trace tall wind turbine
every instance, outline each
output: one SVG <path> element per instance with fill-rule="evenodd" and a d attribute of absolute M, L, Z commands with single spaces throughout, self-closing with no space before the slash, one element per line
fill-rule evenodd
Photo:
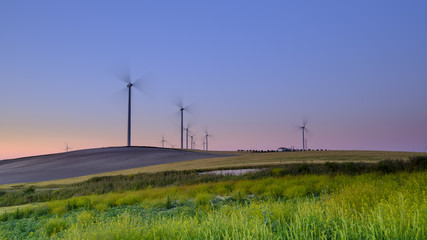
<path fill-rule="evenodd" d="M 128 89 L 128 113 L 127 140 L 127 146 L 130 147 L 131 145 L 131 101 L 132 87 L 134 87 L 139 90 L 140 90 L 140 82 L 143 78 L 140 78 L 134 81 L 131 81 L 131 76 L 129 67 L 127 67 L 126 71 L 121 74 L 117 77 L 122 81 L 127 84 L 126 86 Z"/>
<path fill-rule="evenodd" d="M 301 146 L 303 146 L 302 150 L 304 151 L 306 150 L 305 147 L 306 149 L 305 142 L 306 144 L 305 137 L 305 133 L 307 130 L 306 126 L 307 122 L 308 121 L 303 121 L 303 125 L 299 127 L 302 131 L 302 139 L 303 145 Z"/>
<path fill-rule="evenodd" d="M 128 92 L 128 131 L 127 146 L 130 147 L 131 145 L 131 90 L 133 85 L 134 84 L 130 82 L 127 84 Z"/>

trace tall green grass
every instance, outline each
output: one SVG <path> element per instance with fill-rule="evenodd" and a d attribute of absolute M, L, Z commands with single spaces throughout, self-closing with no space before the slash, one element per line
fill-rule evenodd
<path fill-rule="evenodd" d="M 156 188 L 149 187 L 144 190 L 75 197 L 69 199 L 48 202 L 44 205 L 16 213 L 2 214 L 0 226 L 0 239 L 198 239 L 426 239 L 427 211 L 427 171 L 386 174 L 372 173 L 352 176 L 346 175 L 306 175 L 237 180 L 191 185 Z"/>

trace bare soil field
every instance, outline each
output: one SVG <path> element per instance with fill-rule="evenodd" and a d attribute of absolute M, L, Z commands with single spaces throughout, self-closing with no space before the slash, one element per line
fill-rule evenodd
<path fill-rule="evenodd" d="M 100 173 L 154 165 L 199 159 L 223 157 L 231 155 L 200 152 L 196 152 L 173 149 L 169 149 L 150 147 L 109 147 L 104 148 L 81 150 L 63 153 L 38 156 L 7 160 L 0 161 L 0 184 L 34 182 L 75 177 Z"/>

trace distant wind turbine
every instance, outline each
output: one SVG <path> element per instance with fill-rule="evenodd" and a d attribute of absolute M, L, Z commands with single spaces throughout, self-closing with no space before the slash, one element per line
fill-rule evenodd
<path fill-rule="evenodd" d="M 181 119 L 181 149 L 183 149 L 183 139 L 184 123 L 184 111 L 187 111 L 188 113 L 189 106 L 188 104 L 185 108 L 183 104 L 181 100 L 179 104 L 176 105 L 179 107 Z M 188 137 L 187 138 L 187 149 L 188 147 Z M 188 136 L 188 134 L 186 135 Z"/>
<path fill-rule="evenodd" d="M 302 131 L 302 138 L 303 146 L 302 150 L 305 151 L 306 149 L 306 144 L 305 133 L 308 129 L 306 128 L 307 122 L 308 121 L 303 121 L 303 125 L 299 127 Z"/>
<path fill-rule="evenodd" d="M 208 139 L 211 135 L 208 134 L 208 131 L 206 131 L 205 134 L 205 139 L 206 149 L 204 150 L 208 151 L 209 147 L 208 149 Z"/>
<path fill-rule="evenodd" d="M 186 134 L 186 149 L 188 149 L 188 137 L 189 135 L 188 134 L 189 128 L 187 128 L 189 127 L 185 128 Z"/>
<path fill-rule="evenodd" d="M 71 149 L 67 143 L 65 148 L 66 152 L 69 152 L 70 149 L 71 151 Z"/>
<path fill-rule="evenodd" d="M 164 143 L 167 142 L 163 136 L 161 141 L 162 145 L 162 148 L 164 148 Z"/>
<path fill-rule="evenodd" d="M 195 146 L 195 144 L 193 140 L 193 139 L 196 134 L 197 133 L 192 133 L 194 134 L 190 135 L 190 139 L 192 140 L 190 142 L 191 148 L 192 151 Z"/>
<path fill-rule="evenodd" d="M 186 134 L 186 149 L 188 149 L 188 141 L 190 126 L 191 125 L 187 123 L 187 127 L 185 128 Z M 191 146 L 191 141 L 190 144 Z"/>

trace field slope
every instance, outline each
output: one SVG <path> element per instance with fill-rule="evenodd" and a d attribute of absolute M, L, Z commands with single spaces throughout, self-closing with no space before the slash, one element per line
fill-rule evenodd
<path fill-rule="evenodd" d="M 124 175 L 144 173 L 151 173 L 169 171 L 194 170 L 209 170 L 239 168 L 256 168 L 266 166 L 296 163 L 316 163 L 335 162 L 339 163 L 346 162 L 369 162 L 373 163 L 389 159 L 399 159 L 406 160 L 412 156 L 419 155 L 419 153 L 407 152 L 375 151 L 317 151 L 295 152 L 272 152 L 262 153 L 222 151 L 220 152 L 210 151 L 208 155 L 196 155 L 199 159 L 166 163 L 161 164 L 162 161 L 157 161 L 155 165 L 131 168 L 113 171 L 105 171 L 100 173 L 87 175 L 82 174 L 77 177 L 68 177 L 64 176 L 60 179 L 51 181 L 35 180 L 38 183 L 31 183 L 31 185 L 42 186 L 78 183 L 94 177 L 107 176 Z M 29 184 L 2 184 L 0 188 L 6 189 Z M 182 154 L 182 151 L 173 151 L 174 154 Z M 191 151 L 198 154 L 204 153 L 204 151 Z"/>
<path fill-rule="evenodd" d="M 64 153 L 39 156 L 0 161 L 0 184 L 32 182 L 67 178 L 87 175 L 146 166 L 198 159 L 227 156 L 228 155 L 202 152 L 193 152 L 174 149 L 169 149 L 149 147 L 110 147 L 108 148 L 103 148 L 82 150 Z"/>

